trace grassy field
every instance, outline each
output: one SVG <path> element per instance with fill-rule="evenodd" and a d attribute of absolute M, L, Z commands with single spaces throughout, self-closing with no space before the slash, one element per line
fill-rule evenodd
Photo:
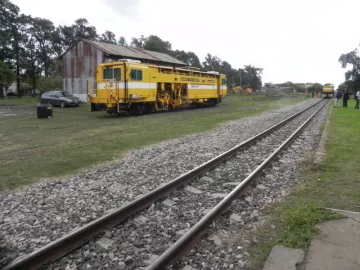
<path fill-rule="evenodd" d="M 209 130 L 226 121 L 261 113 L 265 111 L 296 103 L 304 99 L 302 95 L 297 98 L 287 98 L 286 96 L 276 99 L 272 96 L 229 96 L 222 104 L 216 107 L 210 108 L 146 115 L 138 117 L 121 117 L 113 115 L 109 115 L 105 112 L 90 112 L 87 104 L 83 104 L 79 107 L 62 109 L 55 107 L 53 113 L 54 119 L 36 119 L 36 99 L 31 105 L 11 106 L 0 106 L 0 123 L 1 127 L 0 136 L 1 141 L 0 154 L 0 189 L 10 189 L 40 181 L 41 178 L 56 177 L 71 174 L 81 169 L 122 157 L 126 151 L 165 140 Z M 1 116 L 1 110 L 10 109 L 12 110 L 6 112 L 8 116 Z"/>
<path fill-rule="evenodd" d="M 323 209 L 326 208 L 334 208 L 360 212 L 360 138 L 359 134 L 360 126 L 360 111 L 354 111 L 355 101 L 351 99 L 347 108 L 333 108 L 331 113 L 327 139 L 326 144 L 326 155 L 323 164 L 317 166 L 309 165 L 314 163 L 308 161 L 303 164 L 302 175 L 305 182 L 299 186 L 289 198 L 283 204 L 267 209 L 269 220 L 258 231 L 260 243 L 252 247 L 252 257 L 253 265 L 250 269 L 262 269 L 263 265 L 273 246 L 277 244 L 289 247 L 306 249 L 310 246 L 311 239 L 319 233 L 315 226 L 319 222 L 341 217 Z"/>
<path fill-rule="evenodd" d="M 0 106 L 5 105 L 19 105 L 34 104 L 39 102 L 39 98 L 32 97 L 28 97 L 26 96 L 21 98 L 13 97 L 0 99 Z"/>

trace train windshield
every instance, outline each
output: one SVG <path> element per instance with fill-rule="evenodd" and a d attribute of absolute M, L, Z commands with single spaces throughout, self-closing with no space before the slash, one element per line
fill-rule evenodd
<path fill-rule="evenodd" d="M 103 70 L 103 79 L 106 80 L 112 80 L 121 81 L 121 69 L 119 68 L 107 68 Z"/>

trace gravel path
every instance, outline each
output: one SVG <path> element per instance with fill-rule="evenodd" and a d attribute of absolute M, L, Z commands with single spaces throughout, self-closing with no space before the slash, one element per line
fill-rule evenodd
<path fill-rule="evenodd" d="M 156 203 L 148 209 L 143 211 L 138 215 L 122 224 L 106 232 L 78 250 L 63 258 L 54 264 L 48 266 L 48 269 L 87 269 L 91 267 L 97 269 L 125 269 L 129 270 L 138 269 L 147 265 L 180 237 L 204 215 L 208 210 L 212 208 L 265 159 L 311 115 L 317 108 L 312 109 L 255 145 L 240 153 L 225 164 L 218 167 L 213 171 L 208 172 L 206 176 L 192 182 L 184 188 L 180 188 L 168 196 L 164 201 Z M 192 266 L 197 259 L 199 265 L 216 265 L 217 261 L 209 260 L 213 255 L 206 249 L 205 252 L 196 254 L 196 258 L 191 258 Z M 253 202 L 254 197 L 248 196 L 242 201 L 238 201 L 233 211 Z M 218 262 L 225 262 L 232 266 L 239 261 L 225 260 L 222 253 L 215 257 Z M 252 217 L 258 217 L 259 211 L 255 209 L 250 213 L 242 213 L 247 216 L 247 221 L 252 221 Z M 222 241 L 219 236 L 213 235 L 209 241 Z M 232 218 L 239 220 L 240 225 L 245 225 L 240 215 Z M 258 189 L 265 191 L 269 187 L 259 186 Z M 251 227 L 250 223 L 245 226 Z"/>
<path fill-rule="evenodd" d="M 0 267 L 16 257 L 28 253 L 90 221 L 134 198 L 183 173 L 197 166 L 239 143 L 249 138 L 318 100 L 309 100 L 297 105 L 285 108 L 258 116 L 246 118 L 226 123 L 213 131 L 172 140 L 138 150 L 133 152 L 126 157 L 103 168 L 90 170 L 67 179 L 45 182 L 15 191 L 0 193 L 0 253 Z"/>

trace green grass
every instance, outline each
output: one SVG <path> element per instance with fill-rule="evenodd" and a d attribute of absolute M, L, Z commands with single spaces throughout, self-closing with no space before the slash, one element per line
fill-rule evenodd
<path fill-rule="evenodd" d="M 282 98 L 273 100 L 271 96 L 267 95 L 239 96 L 228 96 L 223 103 L 216 107 L 192 110 L 185 110 L 169 113 L 161 113 L 146 115 L 138 117 L 121 117 L 113 115 L 109 115 L 105 112 L 90 112 L 88 104 L 83 104 L 77 108 L 67 108 L 63 109 L 55 107 L 53 111 L 54 119 L 36 119 L 36 105 L 10 106 L 12 110 L 17 116 L 0 116 L 1 129 L 0 134 L 1 143 L 0 152 L 0 189 L 10 189 L 37 182 L 43 178 L 56 177 L 74 173 L 80 170 L 122 157 L 127 151 L 158 142 L 209 130 L 226 121 L 260 113 L 304 100 L 302 95 L 292 99 L 283 94 Z M 0 106 L 0 112 L 6 107 Z"/>
<path fill-rule="evenodd" d="M 312 238 L 319 233 L 315 225 L 320 222 L 342 217 L 323 208 L 334 208 L 360 212 L 360 138 L 359 134 L 360 126 L 360 112 L 353 110 L 355 103 L 352 99 L 347 108 L 332 108 L 328 130 L 328 137 L 325 145 L 326 153 L 323 163 L 319 166 L 314 166 L 310 157 L 304 163 L 302 171 L 302 178 L 306 181 L 298 186 L 290 197 L 281 204 L 268 209 L 268 219 L 258 231 L 260 243 L 252 247 L 252 269 L 262 269 L 263 265 L 273 246 L 278 244 L 286 247 L 308 249 Z"/>
<path fill-rule="evenodd" d="M 39 103 L 39 98 L 29 97 L 25 96 L 25 97 L 18 98 L 16 97 L 4 98 L 0 98 L 0 106 L 5 105 L 19 105 L 34 104 Z"/>

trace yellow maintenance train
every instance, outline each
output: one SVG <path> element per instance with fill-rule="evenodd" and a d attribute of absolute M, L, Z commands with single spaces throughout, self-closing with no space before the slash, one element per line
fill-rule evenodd
<path fill-rule="evenodd" d="M 137 115 L 148 113 L 155 111 L 169 111 L 187 105 L 192 107 L 209 106 L 214 106 L 222 101 L 227 93 L 227 87 L 226 76 L 217 72 L 203 72 L 198 69 L 189 67 L 176 68 L 167 66 L 159 66 L 151 64 L 146 64 L 133 60 L 119 60 L 116 62 L 112 62 L 100 64 L 97 69 L 95 82 L 88 82 L 88 94 L 91 111 L 106 110 L 109 114 L 126 112 Z"/>
<path fill-rule="evenodd" d="M 322 95 L 324 98 L 328 98 L 333 97 L 334 93 L 335 93 L 335 89 L 334 85 L 330 83 L 327 83 L 323 85 Z"/>

